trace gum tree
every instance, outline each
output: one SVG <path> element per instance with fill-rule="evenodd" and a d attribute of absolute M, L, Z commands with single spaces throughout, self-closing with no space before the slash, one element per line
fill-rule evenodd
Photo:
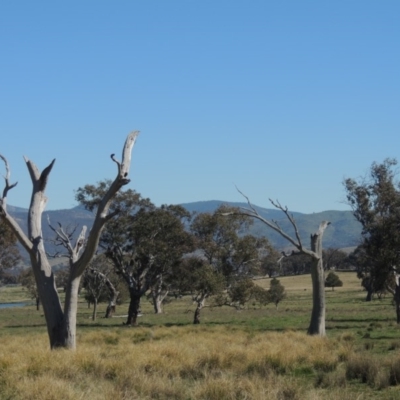
<path fill-rule="evenodd" d="M 367 288 L 369 295 L 366 300 L 372 299 L 372 294 L 381 292 L 385 289 L 391 293 L 396 307 L 396 313 L 397 323 L 400 324 L 400 229 L 400 185 L 395 168 L 397 164 L 396 159 L 387 159 L 380 163 L 372 163 L 369 176 L 361 181 L 348 178 L 344 182 L 348 202 L 353 210 L 353 214 L 362 226 L 362 242 L 358 249 L 358 260 L 362 269 L 358 276 L 363 279 L 363 285 Z"/>
<path fill-rule="evenodd" d="M 76 344 L 76 323 L 78 299 L 78 289 L 83 273 L 93 257 L 97 249 L 101 233 L 106 223 L 116 215 L 117 211 L 109 212 L 113 199 L 120 189 L 131 181 L 128 177 L 131 160 L 131 152 L 138 135 L 138 130 L 129 134 L 124 144 L 121 162 L 116 159 L 112 153 L 111 158 L 117 165 L 117 175 L 97 206 L 97 211 L 91 231 L 86 236 L 86 227 L 83 227 L 76 241 L 72 243 L 67 236 L 65 242 L 69 252 L 69 275 L 66 287 L 64 305 L 62 306 L 56 287 L 55 276 L 46 254 L 42 232 L 42 214 L 48 201 L 45 192 L 49 177 L 55 162 L 55 159 L 41 172 L 33 162 L 25 157 L 25 162 L 32 181 L 32 193 L 28 216 L 28 230 L 27 234 L 23 231 L 16 221 L 7 211 L 7 199 L 8 193 L 17 183 L 10 184 L 10 170 L 8 162 L 4 156 L 0 155 L 5 165 L 5 185 L 0 202 L 0 211 L 1 215 L 29 255 L 45 317 L 51 349 L 62 347 L 75 350 Z"/>

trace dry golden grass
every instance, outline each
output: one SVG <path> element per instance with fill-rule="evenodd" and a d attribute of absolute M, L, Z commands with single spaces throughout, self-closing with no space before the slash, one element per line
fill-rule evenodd
<path fill-rule="evenodd" d="M 91 312 L 82 301 L 78 316 L 78 348 L 75 352 L 49 350 L 43 315 L 32 307 L 2 310 L 0 321 L 0 399 L 113 399 L 231 400 L 292 399 L 307 400 L 400 399 L 400 382 L 399 329 L 392 321 L 394 314 L 389 298 L 367 304 L 363 300 L 364 294 L 354 273 L 338 273 L 345 285 L 327 293 L 328 312 L 327 316 L 328 338 L 309 337 L 305 334 L 311 309 L 311 279 L 309 275 L 280 278 L 289 295 L 277 311 L 273 305 L 262 308 L 254 307 L 238 312 L 229 308 L 203 309 L 201 326 L 191 326 L 192 314 L 185 312 L 191 304 L 185 299 L 180 299 L 166 306 L 166 314 L 153 316 L 150 303 L 143 302 L 144 317 L 139 321 L 144 326 L 136 328 L 123 327 L 120 318 L 100 319 L 95 324 L 90 320 Z M 16 299 L 25 295 L 21 289 L 13 288 L 12 297 Z M 126 304 L 117 308 L 119 313 L 124 314 L 127 308 Z M 256 281 L 269 288 L 269 279 Z"/>
<path fill-rule="evenodd" d="M 369 393 L 373 395 L 373 384 L 362 388 L 363 397 L 356 397 L 361 393 L 359 389 L 347 385 L 345 375 L 347 359 L 356 357 L 350 344 L 352 338 L 342 337 L 335 339 L 310 337 L 298 332 L 275 333 L 247 332 L 227 327 L 213 327 L 187 326 L 183 327 L 131 328 L 118 328 L 107 331 L 94 330 L 81 334 L 79 338 L 79 348 L 74 352 L 64 350 L 48 351 L 46 334 L 34 334 L 27 336 L 3 336 L 0 351 L 0 399 L 27 399 L 31 400 L 64 399 L 190 399 L 218 400 L 229 399 L 343 399 L 364 398 Z"/>

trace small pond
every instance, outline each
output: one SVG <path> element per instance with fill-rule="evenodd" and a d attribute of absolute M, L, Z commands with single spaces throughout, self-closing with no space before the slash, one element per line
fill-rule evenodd
<path fill-rule="evenodd" d="M 0 303 L 0 309 L 8 308 L 21 307 L 22 307 L 33 304 L 30 302 L 16 302 L 12 303 Z"/>

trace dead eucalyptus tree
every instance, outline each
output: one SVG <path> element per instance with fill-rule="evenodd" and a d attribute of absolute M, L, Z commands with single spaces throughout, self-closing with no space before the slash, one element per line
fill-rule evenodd
<path fill-rule="evenodd" d="M 239 191 L 246 199 L 250 209 L 244 208 L 240 208 L 240 214 L 249 216 L 257 219 L 278 233 L 294 246 L 298 250 L 289 255 L 302 253 L 311 257 L 312 261 L 311 272 L 313 292 L 313 304 L 310 324 L 307 332 L 311 335 L 325 336 L 325 310 L 326 306 L 325 299 L 325 276 L 323 264 L 322 249 L 322 240 L 323 234 L 330 222 L 322 221 L 317 232 L 311 235 L 311 244 L 310 249 L 306 248 L 302 243 L 296 222 L 292 214 L 290 214 L 287 207 L 283 207 L 279 202 L 275 202 L 270 199 L 271 204 L 283 212 L 290 222 L 294 230 L 295 238 L 283 231 L 278 222 L 273 220 L 270 221 L 262 217 L 251 203 L 248 197 Z M 230 215 L 233 213 L 226 213 L 223 215 Z"/>
<path fill-rule="evenodd" d="M 0 213 L 29 255 L 45 317 L 51 349 L 62 347 L 72 349 L 76 348 L 76 323 L 78 299 L 78 289 L 83 273 L 93 257 L 97 249 L 101 233 L 106 222 L 115 216 L 118 211 L 108 212 L 114 197 L 121 188 L 130 182 L 128 175 L 130 167 L 132 150 L 139 132 L 135 131 L 129 134 L 124 144 L 121 163 L 111 154 L 111 158 L 117 165 L 117 174 L 98 206 L 92 229 L 86 238 L 86 227 L 83 228 L 75 243 L 71 243 L 68 236 L 64 238 L 70 257 L 68 281 L 66 287 L 64 306 L 63 308 L 55 285 L 55 277 L 46 254 L 42 233 L 42 215 L 47 202 L 45 191 L 51 170 L 56 160 L 53 160 L 41 173 L 33 162 L 25 157 L 25 162 L 29 171 L 33 187 L 28 216 L 28 234 L 24 232 L 13 217 L 7 211 L 7 194 L 18 183 L 10 184 L 10 170 L 8 162 L 4 156 L 0 155 L 5 165 L 6 173 L 4 177 L 5 185 L 0 202 Z"/>

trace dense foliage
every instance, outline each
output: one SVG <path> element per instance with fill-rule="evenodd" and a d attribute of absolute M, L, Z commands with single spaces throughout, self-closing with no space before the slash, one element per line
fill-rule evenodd
<path fill-rule="evenodd" d="M 345 184 L 348 200 L 353 209 L 354 216 L 362 225 L 362 243 L 358 251 L 358 261 L 360 265 L 359 277 L 369 283 L 366 285 L 371 293 L 381 292 L 386 289 L 392 293 L 397 307 L 397 320 L 400 324 L 400 291 L 398 279 L 398 268 L 400 268 L 400 197 L 399 184 L 396 178 L 395 168 L 397 161 L 393 159 L 386 159 L 382 164 L 372 163 L 369 178 L 361 181 L 346 179 Z"/>

